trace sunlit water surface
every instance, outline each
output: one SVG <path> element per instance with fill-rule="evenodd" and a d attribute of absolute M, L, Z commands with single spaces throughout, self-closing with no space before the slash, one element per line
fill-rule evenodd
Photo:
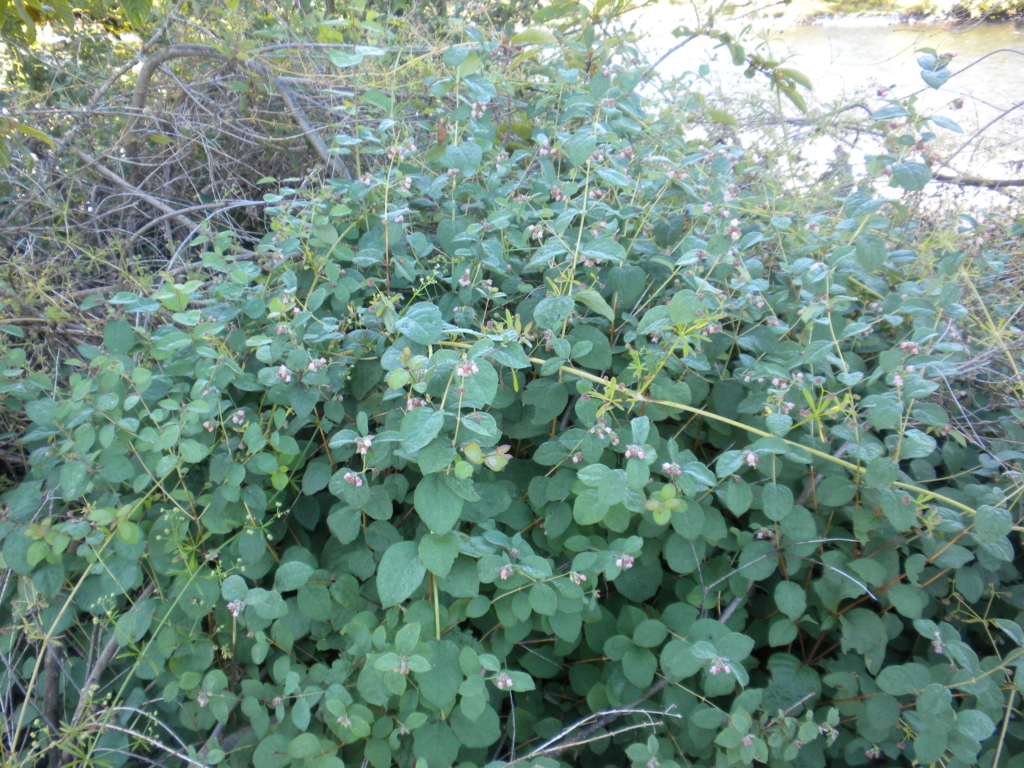
<path fill-rule="evenodd" d="M 987 23 L 895 24 L 883 19 L 848 18 L 817 24 L 771 28 L 773 20 L 753 23 L 760 28 L 747 41 L 748 47 L 765 40 L 773 57 L 790 57 L 786 64 L 805 73 L 814 83 L 814 91 L 806 94 L 808 102 L 821 107 L 858 100 L 874 111 L 886 105 L 876 92 L 882 86 L 899 98 L 918 93 L 918 110 L 923 114 L 940 114 L 962 126 L 963 135 L 936 128 L 938 155 L 947 158 L 984 127 L 982 135 L 959 152 L 949 165 L 957 171 L 986 178 L 1016 178 L 1024 176 L 1024 26 L 1018 22 Z M 728 52 L 705 39 L 697 39 L 670 57 L 658 69 L 663 78 L 697 70 L 702 62 L 712 63 L 709 87 L 739 95 L 748 89 L 765 88 L 765 79 L 746 80 L 740 68 L 732 66 Z M 664 4 L 641 12 L 636 18 L 638 29 L 645 33 L 644 47 L 656 57 L 680 41 L 671 33 L 682 21 L 682 9 Z M 955 75 L 939 90 L 930 89 L 922 80 L 916 60 L 922 47 L 956 55 L 949 68 Z M 813 160 L 823 163 L 832 157 L 835 145 L 820 142 L 804 150 Z M 878 152 L 878 145 L 862 137 L 852 152 L 852 161 L 858 166 L 865 152 Z M 982 197 L 1006 203 L 1006 198 L 988 192 Z"/>

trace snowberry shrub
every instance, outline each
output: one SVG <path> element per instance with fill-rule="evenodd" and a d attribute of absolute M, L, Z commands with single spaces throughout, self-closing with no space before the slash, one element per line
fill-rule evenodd
<path fill-rule="evenodd" d="M 127 766 L 146 753 L 162 765 L 363 766 L 742 765 L 975 764 L 983 750 L 1020 754 L 1020 729 L 1007 729 L 1021 652 L 1024 597 L 1014 559 L 1020 501 L 1003 493 L 998 463 L 950 421 L 948 381 L 973 351 L 958 327 L 965 314 L 956 282 L 941 274 L 912 280 L 915 254 L 899 245 L 908 220 L 864 183 L 841 202 L 792 194 L 763 159 L 732 144 L 688 140 L 686 126 L 706 118 L 701 100 L 656 108 L 636 95 L 644 71 L 616 39 L 596 39 L 590 22 L 567 14 L 556 46 L 524 53 L 522 80 L 506 77 L 482 32 L 444 53 L 444 77 L 425 80 L 447 134 L 435 147 L 390 121 L 334 142 L 340 154 L 360 152 L 357 175 L 275 192 L 272 229 L 251 253 L 221 236 L 208 240 L 200 279 L 110 300 L 124 315 L 106 325 L 102 346 L 86 346 L 66 390 L 35 375 L 6 388 L 26 407 L 31 472 L 4 500 L 3 534 L 5 654 L 6 736 L 28 751 Z"/>

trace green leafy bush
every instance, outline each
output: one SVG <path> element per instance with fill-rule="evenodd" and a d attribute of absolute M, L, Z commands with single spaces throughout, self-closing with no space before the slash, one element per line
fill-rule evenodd
<path fill-rule="evenodd" d="M 942 253 L 924 278 L 917 255 L 900 244 L 917 222 L 865 183 L 839 204 L 792 195 L 762 158 L 728 142 L 704 146 L 685 137 L 686 125 L 706 117 L 701 99 L 656 108 L 636 94 L 646 69 L 627 63 L 635 52 L 569 15 L 556 47 L 524 53 L 530 77 L 517 85 L 487 61 L 503 44 L 471 29 L 480 53 L 452 47 L 423 86 L 445 104 L 446 138 L 425 151 L 393 120 L 334 141 L 338 154 L 359 153 L 361 176 L 275 191 L 272 229 L 251 254 L 227 237 L 210 238 L 196 279 L 110 300 L 122 315 L 105 326 L 102 347 L 84 346 L 66 391 L 37 373 L 4 386 L 26 408 L 31 471 L 3 500 L 4 627 L 5 742 L 23 765 L 53 754 L 90 765 L 124 766 L 143 753 L 163 765 L 301 766 L 600 765 L 862 765 L 878 760 L 972 766 L 984 749 L 1019 755 L 1021 732 L 1011 724 L 1024 601 L 1011 533 L 1019 529 L 1019 494 L 1005 494 L 1000 451 L 985 452 L 951 425 L 946 382 L 975 351 L 957 329 L 966 313 L 954 275 L 966 256 Z"/>

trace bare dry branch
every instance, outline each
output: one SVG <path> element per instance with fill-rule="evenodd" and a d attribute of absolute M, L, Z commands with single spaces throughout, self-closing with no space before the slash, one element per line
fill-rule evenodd
<path fill-rule="evenodd" d="M 594 713 L 574 723 L 530 753 L 508 763 L 505 768 L 542 756 L 556 755 L 595 740 L 590 738 L 595 732 L 607 726 L 627 714 L 642 714 L 648 716 L 650 722 L 630 726 L 600 737 L 605 738 L 634 729 L 663 725 L 661 721 L 655 722 L 652 716 L 665 717 L 680 717 L 669 709 L 664 711 L 640 709 L 640 705 L 655 695 L 670 683 L 669 679 L 663 677 L 652 685 L 640 698 L 625 707 Z M 718 621 L 724 624 L 728 621 L 746 598 L 754 585 L 754 581 L 748 581 L 747 589 L 743 594 L 735 596 L 719 617 Z M 564 741 L 579 728 L 583 728 L 576 737 L 570 741 Z"/>
<path fill-rule="evenodd" d="M 299 105 L 291 88 L 279 77 L 275 77 L 274 83 L 296 121 L 302 128 L 307 138 L 327 167 L 333 176 L 342 175 L 351 180 L 351 175 L 342 163 L 337 162 L 337 158 L 329 154 L 328 148 L 319 134 L 310 123 L 305 113 Z"/>
<path fill-rule="evenodd" d="M 104 166 L 95 158 L 80 150 L 72 150 L 87 166 L 95 168 L 96 172 L 135 195 L 152 206 L 170 215 L 185 226 L 198 227 L 199 225 L 181 214 L 176 210 L 166 203 L 146 193 Z"/>
<path fill-rule="evenodd" d="M 130 71 L 148 51 L 152 49 L 164 36 L 172 23 L 177 12 L 186 0 L 178 0 L 177 4 L 170 11 L 160 26 L 152 33 L 135 54 L 114 71 L 93 93 L 86 108 L 82 110 L 76 110 L 79 117 L 62 136 L 61 140 L 50 155 L 53 162 L 64 155 L 68 147 L 84 124 L 82 118 L 95 115 L 97 107 L 123 75 Z M 44 174 L 51 168 L 44 162 L 43 166 Z M 64 110 L 65 115 L 69 112 Z"/>
<path fill-rule="evenodd" d="M 112 660 L 119 647 L 116 637 L 112 635 L 95 661 L 86 678 L 82 688 L 82 693 L 70 723 L 72 728 L 76 727 L 80 722 L 91 700 L 90 690 L 96 686 Z M 139 602 L 149 597 L 155 591 L 156 585 L 152 583 L 141 592 L 134 602 Z"/>
<path fill-rule="evenodd" d="M 971 176 L 958 176 L 936 175 L 933 180 L 940 182 L 952 184 L 960 186 L 969 186 L 996 189 L 1024 186 L 1024 179 L 987 179 Z"/>
<path fill-rule="evenodd" d="M 196 44 L 176 44 L 161 49 L 145 61 L 138 75 L 131 103 L 132 116 L 124 132 L 127 142 L 128 154 L 131 158 L 138 154 L 138 142 L 135 134 L 143 115 L 143 111 L 148 99 L 151 81 L 158 67 L 167 62 L 179 58 L 207 58 L 224 62 L 232 60 L 213 46 Z"/>

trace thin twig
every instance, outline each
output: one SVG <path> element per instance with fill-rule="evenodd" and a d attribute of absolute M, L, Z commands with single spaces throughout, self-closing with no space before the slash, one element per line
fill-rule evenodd
<path fill-rule="evenodd" d="M 580 739 L 573 742 L 565 747 L 554 747 L 532 756 L 550 755 L 559 753 L 570 747 L 577 747 L 603 739 L 611 738 L 630 731 L 647 728 L 657 728 L 665 723 L 660 720 L 652 720 L 646 723 L 639 723 L 621 728 L 617 730 L 590 738 Z M 682 717 L 679 715 L 671 715 L 675 717 Z"/>
<path fill-rule="evenodd" d="M 503 768 L 508 768 L 519 763 L 531 760 L 543 755 L 555 755 L 572 748 L 594 740 L 588 738 L 594 731 L 626 714 L 646 714 L 651 720 L 647 723 L 637 724 L 615 732 L 616 734 L 639 728 L 655 727 L 664 723 L 653 721 L 652 715 L 662 716 L 681 717 L 681 715 L 665 711 L 652 711 L 631 707 L 594 713 L 574 723 L 530 753 L 508 763 Z M 581 726 L 596 719 L 598 720 L 578 735 L 572 742 L 561 744 L 558 743 Z M 642 701 L 660 690 L 668 683 L 667 679 L 662 679 L 643 697 L 637 701 Z M 608 734 L 598 738 L 604 738 L 613 734 Z"/>
<path fill-rule="evenodd" d="M 700 35 L 692 34 L 679 43 L 669 49 L 652 64 L 644 73 L 640 79 L 640 83 L 646 80 L 654 72 L 659 65 L 671 55 L 679 50 Z"/>
<path fill-rule="evenodd" d="M 847 573 L 836 567 L 822 561 L 796 555 L 791 556 L 820 566 L 833 571 L 838 574 L 850 580 L 863 590 L 870 598 L 878 602 L 878 598 L 867 585 Z"/>
<path fill-rule="evenodd" d="M 322 138 L 309 121 L 305 113 L 299 105 L 291 88 L 279 77 L 274 77 L 274 84 L 287 105 L 293 117 L 303 130 L 306 137 L 317 153 L 322 159 L 333 176 L 342 175 L 351 181 L 351 175 L 346 167 L 330 154 L 328 148 Z"/>
<path fill-rule="evenodd" d="M 103 728 L 126 734 L 141 740 L 162 751 L 185 762 L 198 768 L 208 768 L 205 763 L 194 759 L 183 753 L 175 750 L 171 748 L 159 741 L 143 733 L 111 723 L 105 723 Z"/>
<path fill-rule="evenodd" d="M 213 46 L 197 44 L 175 44 L 160 50 L 146 61 L 139 73 L 131 105 L 133 115 L 124 131 L 127 141 L 127 155 L 135 158 L 138 154 L 138 143 L 137 134 L 149 92 L 150 83 L 158 67 L 169 61 L 180 58 L 204 58 L 235 64 L 246 71 L 266 77 L 271 77 L 277 91 L 285 102 L 291 115 L 302 129 L 303 133 L 314 149 L 334 175 L 342 175 L 351 178 L 346 167 L 330 154 L 327 146 L 299 104 L 295 93 L 282 77 L 274 75 L 262 64 L 250 61 L 234 60 Z"/>
<path fill-rule="evenodd" d="M 1004 110 L 998 115 L 991 120 L 968 139 L 953 153 L 943 160 L 944 163 L 948 164 L 968 146 L 986 131 L 994 124 L 1007 116 L 1011 113 L 1024 105 L 1024 100 Z"/>
<path fill-rule="evenodd" d="M 98 684 L 99 680 L 113 659 L 119 647 L 116 636 L 113 634 L 95 661 L 82 687 L 82 694 L 77 705 L 73 716 L 70 721 L 71 729 L 78 726 L 91 700 L 91 690 Z M 137 603 L 147 598 L 155 591 L 156 585 L 151 583 L 136 599 Z"/>
<path fill-rule="evenodd" d="M 732 616 L 752 589 L 755 583 L 753 580 L 748 580 L 746 591 L 741 595 L 736 595 L 727 607 L 724 609 L 719 617 L 718 621 L 723 624 L 727 623 Z"/>
<path fill-rule="evenodd" d="M 230 210 L 242 207 L 275 205 L 279 203 L 257 200 L 219 200 L 214 202 L 195 205 L 180 209 L 172 213 L 168 213 L 149 221 L 133 234 L 125 249 L 130 250 L 144 232 L 161 223 L 167 218 L 172 218 L 178 214 L 183 214 L 195 211 L 205 210 L 211 208 L 219 208 L 213 215 L 219 214 Z"/>
<path fill-rule="evenodd" d="M 825 475 L 816 472 L 809 483 L 805 487 L 795 502 L 796 506 L 802 506 L 814 491 L 817 485 L 824 479 Z M 848 441 L 842 444 L 833 455 L 837 458 L 841 458 L 847 451 L 850 444 Z"/>
<path fill-rule="evenodd" d="M 626 707 L 592 714 L 574 723 L 530 753 L 507 764 L 504 768 L 509 768 L 517 763 L 530 760 L 543 755 L 555 755 L 594 740 L 588 738 L 598 730 L 605 727 L 626 714 L 639 714 L 675 717 L 681 717 L 670 710 L 654 711 L 638 708 L 642 703 L 656 694 L 669 684 L 669 679 L 664 677 L 652 685 L 644 695 Z M 748 581 L 747 590 L 741 595 L 736 595 L 717 620 L 724 625 L 729 620 L 753 587 L 754 581 Z M 654 721 L 626 727 L 600 738 L 603 738 L 639 728 L 655 727 L 664 723 Z M 568 736 L 581 727 L 584 729 L 571 741 L 559 744 Z"/>
<path fill-rule="evenodd" d="M 200 758 L 205 760 L 216 739 L 222 752 L 228 753 L 232 751 L 240 741 L 255 731 L 252 725 L 247 725 L 236 730 L 220 739 L 220 735 L 215 730 L 210 736 L 199 751 Z M 273 724 L 277 722 L 276 716 L 271 715 L 268 720 L 268 724 Z"/>
<path fill-rule="evenodd" d="M 151 80 L 156 71 L 163 63 L 178 58 L 208 58 L 223 62 L 231 61 L 229 57 L 213 46 L 198 44 L 178 44 L 168 46 L 158 51 L 144 62 L 138 74 L 131 104 L 132 116 L 127 125 L 124 132 L 127 142 L 127 155 L 134 158 L 138 153 L 138 143 L 135 134 L 141 120 L 148 97 Z"/>
<path fill-rule="evenodd" d="M 179 0 L 160 25 L 128 60 L 114 71 L 93 93 L 87 106 L 78 112 L 80 116 L 64 133 L 59 143 L 42 163 L 43 175 L 49 170 L 50 161 L 56 162 L 65 155 L 71 141 L 82 127 L 84 118 L 96 115 L 96 108 L 113 86 L 119 82 L 122 77 L 139 63 L 140 59 L 160 41 L 174 20 L 174 17 L 186 0 Z M 61 110 L 65 114 L 69 114 L 70 110 Z"/>
<path fill-rule="evenodd" d="M 143 191 L 100 163 L 98 159 L 92 157 L 83 151 L 75 149 L 71 151 L 90 167 L 94 168 L 97 173 L 132 193 L 155 208 L 162 211 L 184 225 L 190 227 L 198 227 L 199 225 L 164 202 Z"/>
<path fill-rule="evenodd" d="M 59 730 L 59 720 L 58 716 L 60 668 L 56 642 L 47 643 L 42 650 L 46 655 L 44 666 L 45 679 L 44 694 L 44 718 L 50 733 L 51 740 L 55 741 Z M 57 768 L 60 760 L 60 750 L 54 747 L 49 750 L 49 768 Z"/>

